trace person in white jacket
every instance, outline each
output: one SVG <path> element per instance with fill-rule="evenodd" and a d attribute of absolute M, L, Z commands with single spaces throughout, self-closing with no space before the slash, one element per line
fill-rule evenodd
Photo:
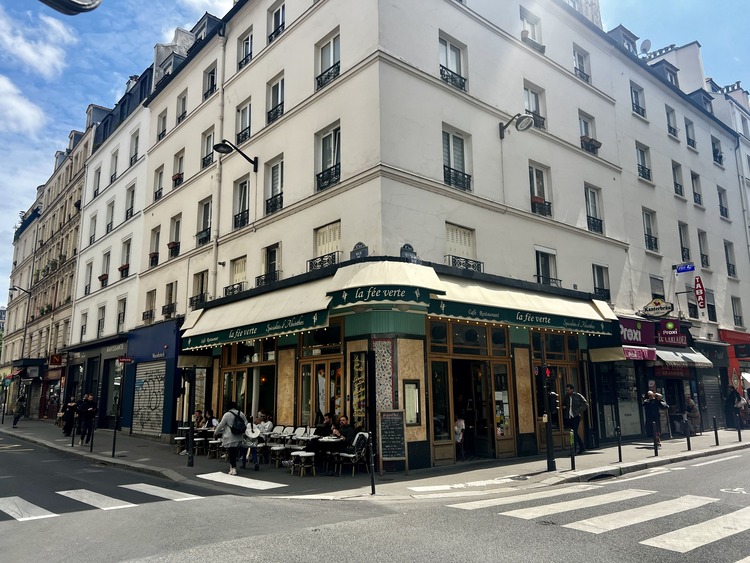
<path fill-rule="evenodd" d="M 229 475 L 237 475 L 236 464 L 239 444 L 243 441 L 244 433 L 234 434 L 231 428 L 236 417 L 240 417 L 247 426 L 247 420 L 244 414 L 240 411 L 236 402 L 233 401 L 228 404 L 228 410 L 223 416 L 214 432 L 214 437 L 222 439 L 222 446 L 226 449 L 230 466 Z"/>

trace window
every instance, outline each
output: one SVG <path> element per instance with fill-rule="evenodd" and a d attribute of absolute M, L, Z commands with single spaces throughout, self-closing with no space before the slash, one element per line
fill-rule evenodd
<path fill-rule="evenodd" d="M 708 245 L 707 232 L 698 229 L 698 236 L 699 248 L 701 260 L 701 266 L 704 268 L 710 268 L 710 264 L 708 252 Z"/>
<path fill-rule="evenodd" d="M 462 73 L 462 46 L 444 37 L 439 38 L 440 72 L 441 80 L 463 91 L 466 91 L 466 79 Z"/>
<path fill-rule="evenodd" d="M 522 39 L 525 41 L 530 40 L 538 44 L 542 43 L 540 19 L 522 6 L 520 8 L 520 17 L 522 24 Z"/>
<path fill-rule="evenodd" d="M 156 303 L 156 290 L 151 290 L 146 293 L 145 308 L 144 312 L 142 317 L 146 324 L 150 324 L 154 319 L 154 315 Z"/>
<path fill-rule="evenodd" d="M 539 247 L 535 247 L 536 265 L 536 282 L 540 284 L 561 287 L 561 280 L 557 278 L 556 263 L 556 251 L 550 249 Z"/>
<path fill-rule="evenodd" d="M 154 178 L 154 202 L 162 198 L 163 192 L 164 167 L 162 166 L 155 171 Z"/>
<path fill-rule="evenodd" d="M 238 42 L 238 70 L 240 70 L 246 66 L 252 59 L 253 45 L 253 41 L 252 28 L 241 36 Z"/>
<path fill-rule="evenodd" d="M 181 231 L 181 214 L 178 214 L 170 219 L 170 226 L 168 246 L 169 256 L 171 258 L 178 256 L 180 251 Z"/>
<path fill-rule="evenodd" d="M 167 318 L 172 318 L 176 312 L 177 296 L 177 281 L 169 283 L 165 285 L 165 304 L 162 308 L 162 314 Z"/>
<path fill-rule="evenodd" d="M 266 200 L 266 206 L 265 210 L 267 215 L 283 208 L 283 194 L 284 172 L 284 162 L 282 157 L 269 165 L 268 184 L 268 196 Z"/>
<path fill-rule="evenodd" d="M 709 113 L 713 114 L 712 103 L 711 99 L 710 99 L 707 95 L 702 97 L 703 108 Z"/>
<path fill-rule="evenodd" d="M 600 208 L 600 189 L 586 185 L 585 188 L 585 199 L 587 214 L 587 225 L 590 232 L 603 233 L 603 223 Z"/>
<path fill-rule="evenodd" d="M 720 216 L 724 218 L 729 218 L 729 213 L 727 199 L 727 193 L 725 189 L 720 186 L 717 186 L 717 191 L 719 206 Z"/>
<path fill-rule="evenodd" d="M 471 191 L 471 176 L 465 173 L 466 168 L 464 138 L 461 133 L 451 130 L 444 129 L 442 133 L 444 183 L 464 191 Z"/>
<path fill-rule="evenodd" d="M 319 191 L 337 183 L 340 181 L 340 127 L 337 125 L 319 136 L 320 140 L 319 144 L 320 148 L 320 166 L 321 172 L 317 174 L 316 178 L 317 190 Z"/>
<path fill-rule="evenodd" d="M 149 267 L 154 267 L 158 265 L 159 261 L 160 230 L 160 227 L 152 228 L 150 240 Z"/>
<path fill-rule="evenodd" d="M 211 213 L 211 199 L 209 198 L 198 204 L 198 220 L 199 230 L 196 234 L 196 241 L 198 246 L 208 243 L 210 241 Z"/>
<path fill-rule="evenodd" d="M 717 315 L 716 308 L 714 291 L 710 289 L 705 289 L 705 302 L 707 313 L 708 320 L 713 322 L 717 322 Z"/>
<path fill-rule="evenodd" d="M 670 106 L 665 106 L 666 115 L 667 127 L 668 134 L 673 137 L 677 137 L 678 133 L 676 122 L 676 115 L 674 110 Z"/>
<path fill-rule="evenodd" d="M 664 284 L 662 278 L 655 276 L 650 276 L 650 285 L 651 295 L 652 299 L 665 299 Z"/>
<path fill-rule="evenodd" d="M 740 327 L 744 326 L 743 319 L 741 301 L 740 297 L 732 296 L 731 299 L 732 308 L 734 320 L 734 325 Z"/>
<path fill-rule="evenodd" d="M 157 142 L 165 137 L 167 129 L 167 110 L 165 110 L 157 117 Z"/>
<path fill-rule="evenodd" d="M 589 58 L 589 54 L 585 51 L 576 45 L 573 45 L 573 57 L 574 71 L 575 75 L 586 83 L 590 83 Z"/>
<path fill-rule="evenodd" d="M 608 271 L 608 267 L 600 265 L 594 264 L 592 266 L 594 289 L 594 294 L 601 299 L 609 302 L 611 299 Z"/>
<path fill-rule="evenodd" d="M 81 341 L 83 341 L 86 334 L 87 326 L 87 320 L 88 314 L 86 313 L 82 313 L 81 316 L 81 333 L 80 337 Z"/>
<path fill-rule="evenodd" d="M 234 183 L 234 189 L 233 203 L 234 211 L 233 229 L 238 229 L 246 226 L 249 222 L 248 193 L 248 180 L 243 180 Z"/>
<path fill-rule="evenodd" d="M 84 295 L 89 295 L 91 291 L 91 285 L 93 274 L 93 264 L 90 262 L 86 264 L 85 275 L 84 281 L 85 279 Z"/>
<path fill-rule="evenodd" d="M 284 112 L 284 78 L 282 77 L 269 84 L 269 110 L 267 114 L 267 123 L 270 124 L 282 116 Z"/>
<path fill-rule="evenodd" d="M 202 139 L 203 155 L 201 161 L 201 167 L 205 168 L 213 163 L 213 158 L 214 152 L 213 148 L 214 142 L 214 137 L 213 128 L 202 135 Z"/>
<path fill-rule="evenodd" d="M 247 256 L 242 256 L 242 257 L 232 260 L 230 265 L 231 279 L 233 284 L 243 284 L 246 280 Z"/>
<path fill-rule="evenodd" d="M 717 165 L 723 166 L 723 155 L 722 151 L 721 142 L 717 139 L 715 137 L 711 137 L 711 143 L 713 159 L 714 163 L 719 164 Z"/>
<path fill-rule="evenodd" d="M 237 130 L 236 141 L 238 145 L 250 138 L 251 132 L 251 105 L 249 101 L 237 108 Z"/>
<path fill-rule="evenodd" d="M 277 274 L 280 270 L 280 247 L 279 243 L 277 243 L 267 247 L 263 250 L 263 258 L 264 272 L 266 275 L 271 274 Z"/>
<path fill-rule="evenodd" d="M 688 310 L 688 316 L 691 318 L 699 318 L 699 312 L 693 286 L 689 284 L 685 284 L 685 292 Z"/>
<path fill-rule="evenodd" d="M 655 214 L 652 210 L 643 209 L 642 212 L 645 240 L 645 248 L 650 251 L 657 252 L 659 251 L 658 241 L 656 229 L 656 223 Z"/>
<path fill-rule="evenodd" d="M 318 90 L 336 78 L 340 72 L 340 37 L 337 33 L 333 38 L 326 40 L 318 47 L 319 51 L 319 73 L 316 79 L 316 86 Z"/>
<path fill-rule="evenodd" d="M 189 305 L 194 309 L 202 305 L 207 301 L 208 293 L 208 270 L 204 270 L 193 275 L 193 284 L 192 293 L 189 300 Z"/>
<path fill-rule="evenodd" d="M 271 32 L 268 37 L 268 42 L 270 43 L 280 35 L 284 31 L 285 25 L 285 5 L 282 4 L 271 11 L 270 26 Z"/>
<path fill-rule="evenodd" d="M 107 204 L 106 213 L 106 233 L 110 233 L 113 229 L 114 211 L 114 201 L 112 201 Z"/>
<path fill-rule="evenodd" d="M 682 169 L 680 164 L 672 161 L 672 173 L 673 177 L 674 193 L 679 196 L 684 197 L 684 191 L 682 181 Z"/>
<path fill-rule="evenodd" d="M 125 278 L 129 275 L 130 259 L 131 250 L 132 244 L 131 239 L 127 239 L 122 243 L 120 265 L 118 269 L 120 272 L 121 278 Z"/>
<path fill-rule="evenodd" d="M 99 167 L 94 171 L 93 186 L 93 196 L 94 198 L 98 196 L 100 191 L 101 183 L 101 168 Z"/>
<path fill-rule="evenodd" d="M 748 119 L 743 115 L 740 116 L 741 122 L 741 131 L 744 136 L 750 138 L 750 127 L 748 123 Z"/>
<path fill-rule="evenodd" d="M 692 148 L 697 150 L 695 135 L 694 129 L 694 125 L 692 121 L 686 118 L 685 119 L 685 128 L 686 140 L 688 147 Z"/>
<path fill-rule="evenodd" d="M 96 227 L 97 219 L 96 215 L 93 215 L 90 220 L 89 234 L 89 245 L 93 244 L 96 240 Z"/>
<path fill-rule="evenodd" d="M 131 166 L 135 164 L 138 159 L 139 149 L 139 131 L 137 131 L 131 135 L 130 150 L 130 160 L 129 162 Z"/>
<path fill-rule="evenodd" d="M 693 199 L 695 204 L 701 206 L 703 205 L 700 178 L 698 174 L 691 172 L 691 183 L 693 195 Z"/>
<path fill-rule="evenodd" d="M 636 150 L 638 177 L 649 181 L 653 180 L 652 179 L 650 164 L 650 159 L 649 148 L 636 142 Z"/>
<path fill-rule="evenodd" d="M 328 225 L 315 229 L 315 257 L 319 258 L 322 257 L 331 256 L 330 263 L 337 263 L 341 244 L 341 222 L 337 221 Z"/>
<path fill-rule="evenodd" d="M 177 187 L 183 183 L 184 177 L 184 153 L 185 155 L 184 149 L 175 154 L 173 161 L 173 174 L 172 179 L 173 185 L 173 189 Z"/>
<path fill-rule="evenodd" d="M 598 155 L 598 150 L 602 144 L 595 139 L 595 121 L 593 117 L 579 110 L 579 130 L 581 137 L 581 147 L 582 149 L 595 155 Z"/>
<path fill-rule="evenodd" d="M 729 277 L 736 278 L 737 276 L 735 257 L 733 243 L 729 241 L 724 241 L 724 250 L 727 269 L 727 274 Z"/>
<path fill-rule="evenodd" d="M 688 230 L 688 225 L 682 222 L 678 222 L 678 230 L 679 240 L 681 248 L 681 258 L 683 262 L 691 261 L 690 250 L 690 246 Z"/>
<path fill-rule="evenodd" d="M 133 215 L 134 211 L 135 197 L 135 186 L 130 186 L 126 192 L 126 207 L 125 220 L 130 219 Z"/>
<path fill-rule="evenodd" d="M 626 36 L 623 36 L 623 45 L 627 51 L 628 51 L 633 54 L 637 54 L 637 52 L 635 40 L 630 37 Z"/>
<path fill-rule="evenodd" d="M 105 312 L 105 307 L 103 306 L 98 308 L 97 323 L 97 338 L 102 338 L 104 334 Z"/>
<path fill-rule="evenodd" d="M 547 197 L 546 180 L 547 170 L 535 164 L 530 163 L 528 168 L 529 172 L 529 182 L 530 192 L 531 210 L 533 213 L 545 216 L 551 216 L 551 203 Z"/>
<path fill-rule="evenodd" d="M 674 86 L 679 88 L 678 76 L 676 72 L 672 69 L 667 67 L 664 68 L 665 72 L 668 82 Z"/>
<path fill-rule="evenodd" d="M 545 129 L 545 117 L 543 117 L 543 110 L 542 106 L 543 100 L 543 90 L 540 89 L 527 83 L 524 86 L 524 99 L 525 113 L 533 117 L 534 126 L 540 129 Z"/>
<path fill-rule="evenodd" d="M 630 86 L 632 107 L 633 112 L 641 117 L 646 117 L 645 102 L 644 92 L 642 88 L 635 83 L 631 82 Z"/>
<path fill-rule="evenodd" d="M 187 114 L 187 90 L 177 97 L 176 116 L 176 124 L 180 123 L 186 118 Z"/>
<path fill-rule="evenodd" d="M 482 271 L 482 263 L 476 260 L 475 230 L 450 223 L 446 223 L 446 254 L 445 258 L 448 265 L 455 267 L 477 271 Z"/>
<path fill-rule="evenodd" d="M 203 79 L 203 99 L 205 100 L 209 98 L 212 94 L 216 92 L 217 88 L 216 75 L 217 70 L 216 67 L 216 63 L 212 63 L 214 64 L 204 72 Z"/>
<path fill-rule="evenodd" d="M 124 332 L 125 324 L 126 300 L 125 298 L 118 300 L 117 305 L 117 332 L 120 333 Z"/>
<path fill-rule="evenodd" d="M 110 169 L 110 183 L 114 182 L 117 178 L 118 156 L 119 151 L 114 151 L 111 156 Z"/>

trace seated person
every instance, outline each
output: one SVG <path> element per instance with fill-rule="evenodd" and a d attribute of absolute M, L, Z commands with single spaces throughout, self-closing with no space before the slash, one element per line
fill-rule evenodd
<path fill-rule="evenodd" d="M 257 416 L 255 420 L 255 424 L 263 435 L 272 432 L 273 428 L 273 423 L 270 419 L 270 417 L 265 410 L 261 409 Z"/>
<path fill-rule="evenodd" d="M 193 423 L 195 428 L 199 428 L 203 426 L 204 423 L 203 414 L 201 410 L 196 410 L 194 415 L 193 418 Z"/>
<path fill-rule="evenodd" d="M 214 413 L 211 409 L 207 409 L 205 414 L 205 418 L 203 419 L 204 425 L 200 428 L 208 429 L 212 429 L 218 427 L 218 420 L 214 417 Z"/>

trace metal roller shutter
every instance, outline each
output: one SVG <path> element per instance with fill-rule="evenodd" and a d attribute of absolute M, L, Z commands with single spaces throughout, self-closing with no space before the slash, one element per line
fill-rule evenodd
<path fill-rule="evenodd" d="M 164 412 L 164 390 L 166 370 L 166 361 L 141 363 L 136 366 L 136 375 L 133 416 L 133 433 L 157 436 L 162 435 L 162 424 Z"/>

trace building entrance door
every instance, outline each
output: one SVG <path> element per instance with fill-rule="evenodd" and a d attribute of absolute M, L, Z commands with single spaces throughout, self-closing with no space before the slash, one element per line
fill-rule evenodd
<path fill-rule="evenodd" d="M 464 434 L 464 455 L 483 457 L 495 457 L 495 411 L 493 387 L 493 382 L 488 372 L 486 361 L 452 359 L 453 414 L 454 419 L 459 417 L 463 419 L 466 427 Z"/>
<path fill-rule="evenodd" d="M 346 413 L 346 409 L 344 393 L 345 388 L 342 370 L 342 364 L 340 360 L 325 360 L 323 361 L 306 361 L 300 364 L 300 401 L 298 409 L 298 419 L 302 425 L 316 426 L 322 424 L 324 414 L 330 412 L 336 417 Z"/>

